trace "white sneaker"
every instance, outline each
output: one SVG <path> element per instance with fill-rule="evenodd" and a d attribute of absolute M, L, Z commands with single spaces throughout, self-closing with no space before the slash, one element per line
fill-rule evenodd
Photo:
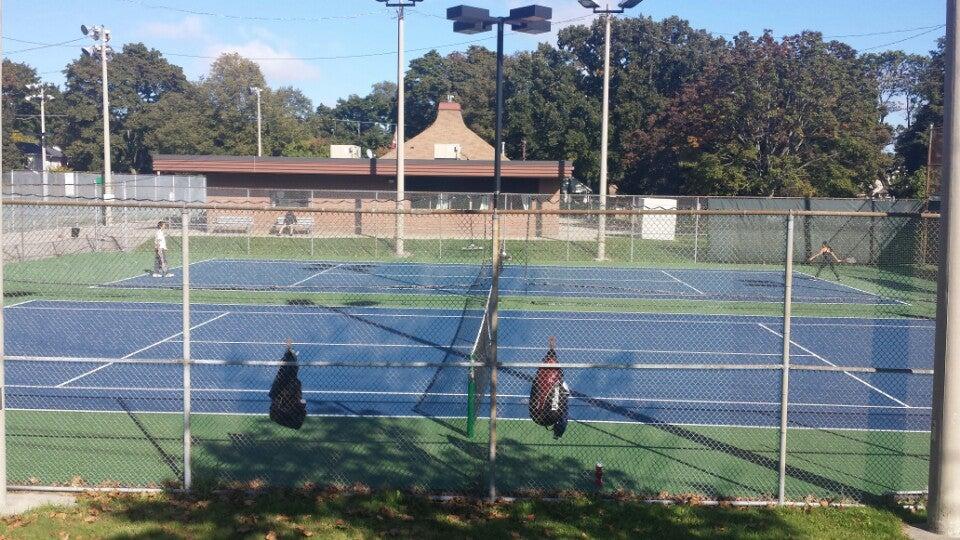
<path fill-rule="evenodd" d="M 172 277 L 175 275 L 172 273 L 168 273 L 164 274 L 164 277 Z"/>
<path fill-rule="evenodd" d="M 152 273 L 152 277 L 162 277 L 162 275 L 158 273 Z"/>

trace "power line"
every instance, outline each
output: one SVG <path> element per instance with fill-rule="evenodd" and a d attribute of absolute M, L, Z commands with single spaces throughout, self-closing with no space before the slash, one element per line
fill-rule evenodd
<path fill-rule="evenodd" d="M 905 42 L 924 35 L 929 34 L 943 28 L 947 25 L 941 25 L 928 30 L 927 30 L 899 40 L 871 47 L 861 49 L 861 52 L 869 51 L 878 49 Z"/>
<path fill-rule="evenodd" d="M 144 8 L 174 12 L 184 14 L 238 20 L 245 20 L 269 22 L 322 22 L 334 20 L 348 20 L 380 15 L 382 11 L 373 11 L 347 15 L 335 15 L 319 17 L 281 17 L 250 15 L 242 15 L 222 13 L 193 9 L 180 8 L 141 0 L 116 0 L 125 3 L 136 4 Z"/>
<path fill-rule="evenodd" d="M 56 43 L 45 43 L 19 39 L 5 36 L 3 39 L 14 42 L 35 45 L 35 47 L 26 48 L 12 51 L 5 51 L 5 54 L 14 54 L 31 51 L 55 47 L 67 46 L 71 44 L 75 43 L 84 39 L 83 37 Z"/>

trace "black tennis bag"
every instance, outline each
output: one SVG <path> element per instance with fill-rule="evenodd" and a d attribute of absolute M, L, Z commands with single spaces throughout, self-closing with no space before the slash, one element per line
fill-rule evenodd
<path fill-rule="evenodd" d="M 269 393 L 271 400 L 269 417 L 279 425 L 293 429 L 300 429 L 306 419 L 306 404 L 302 397 L 302 384 L 298 377 L 297 354 L 289 347 L 283 358 L 284 365 L 280 366 Z"/>
<path fill-rule="evenodd" d="M 566 428 L 568 420 L 568 401 L 570 392 L 564 381 L 562 369 L 557 367 L 541 367 L 537 371 L 532 384 L 529 402 L 529 413 L 534 422 L 540 425 L 553 428 L 555 438 L 561 438 Z M 543 361 L 546 365 L 559 363 L 551 339 L 551 345 Z"/>

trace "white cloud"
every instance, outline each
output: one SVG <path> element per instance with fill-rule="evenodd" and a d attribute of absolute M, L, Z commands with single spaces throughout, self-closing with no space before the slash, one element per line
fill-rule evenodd
<path fill-rule="evenodd" d="M 205 31 L 202 20 L 197 16 L 188 16 L 181 20 L 173 22 L 153 22 L 143 25 L 140 30 L 141 34 L 151 37 L 165 39 L 196 39 L 205 37 Z"/>
<path fill-rule="evenodd" d="M 237 45 L 225 44 L 217 44 L 207 47 L 204 54 L 208 56 L 216 57 L 225 53 L 237 53 L 246 58 L 254 60 L 261 68 L 266 78 L 276 83 L 284 83 L 315 79 L 319 78 L 321 72 L 315 65 L 303 60 L 295 58 L 295 54 L 283 49 L 278 49 L 258 39 Z"/>

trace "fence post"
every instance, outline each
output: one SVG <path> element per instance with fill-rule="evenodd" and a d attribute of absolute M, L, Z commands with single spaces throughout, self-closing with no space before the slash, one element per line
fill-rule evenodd
<path fill-rule="evenodd" d="M 181 237 L 182 297 L 182 341 L 183 363 L 183 482 L 185 490 L 190 490 L 192 486 L 191 449 L 192 444 L 190 424 L 191 402 L 191 383 L 190 318 L 190 289 L 189 266 L 189 211 L 184 209 L 181 214 Z"/>
<path fill-rule="evenodd" d="M 496 489 L 497 415 L 498 356 L 498 319 L 499 285 L 501 252 L 500 245 L 500 222 L 496 207 L 492 217 L 492 230 L 493 258 L 491 303 L 489 316 L 490 348 L 488 359 L 490 366 L 490 407 L 489 430 L 489 474 L 488 497 L 491 502 L 495 501 L 497 496 Z"/>
<path fill-rule="evenodd" d="M 631 196 L 631 223 L 630 246 L 630 262 L 633 263 L 635 255 L 635 246 L 636 220 L 637 216 L 635 212 L 636 212 L 636 196 Z"/>
<path fill-rule="evenodd" d="M 4 303 L 3 268 L 5 248 L 3 230 L 3 204 L 2 181 L 0 181 L 0 511 L 7 511 L 7 470 L 6 447 L 6 428 L 5 371 L 4 325 Z M 0 139 L 2 139 L 3 132 L 2 127 L 2 107 L 0 107 Z M 2 0 L 0 0 L 0 33 L 2 33 Z M 2 93 L 2 63 L 0 63 L 0 96 Z M 0 163 L 2 163 L 2 144 L 0 144 Z M 0 165 L 0 178 L 2 178 L 2 165 Z M 0 55 L 3 49 L 2 43 L 0 43 Z"/>
<path fill-rule="evenodd" d="M 794 240 L 794 214 L 791 210 L 787 219 L 785 252 L 784 293 L 782 367 L 780 413 L 778 487 L 778 504 L 783 505 L 786 501 L 785 491 L 787 446 L 789 383 L 791 335 L 791 325 Z"/>
<path fill-rule="evenodd" d="M 695 214 L 694 233 L 694 263 L 698 262 L 699 240 L 700 216 L 699 212 L 701 209 L 700 197 L 696 197 L 695 208 L 698 213 Z"/>
<path fill-rule="evenodd" d="M 438 225 L 439 237 L 439 261 L 443 261 L 443 213 L 438 214 L 439 221 Z"/>

